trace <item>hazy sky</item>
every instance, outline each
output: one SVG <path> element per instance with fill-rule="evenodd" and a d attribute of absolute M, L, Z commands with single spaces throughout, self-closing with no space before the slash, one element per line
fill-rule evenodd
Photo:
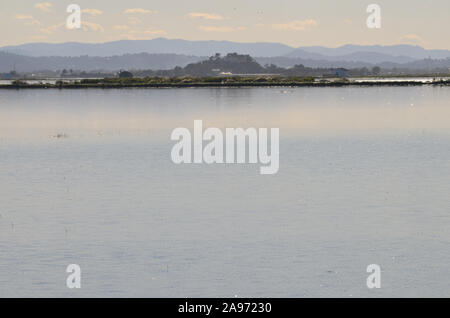
<path fill-rule="evenodd" d="M 48 1 L 20 0 L 0 0 L 0 46 L 34 42 L 103 42 L 122 39 L 150 39 L 160 37 L 194 40 L 227 40 L 243 42 L 281 42 L 295 47 L 317 45 L 333 47 L 345 44 L 380 44 L 385 45 L 402 43 L 415 44 L 428 48 L 450 49 L 450 0 L 444 0 L 307 0 L 135 0 L 52 0 Z M 83 27 L 78 30 L 69 30 L 65 28 L 65 22 L 68 16 L 66 9 L 69 4 L 79 4 L 83 10 L 82 19 Z M 382 29 L 369 29 L 366 25 L 366 7 L 371 3 L 380 4 L 382 11 Z"/>

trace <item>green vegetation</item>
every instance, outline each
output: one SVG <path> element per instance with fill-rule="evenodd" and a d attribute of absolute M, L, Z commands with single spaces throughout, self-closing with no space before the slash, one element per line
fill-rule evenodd
<path fill-rule="evenodd" d="M 118 73 L 118 77 L 121 78 L 133 78 L 133 74 L 131 72 L 127 71 L 122 71 Z"/>
<path fill-rule="evenodd" d="M 15 86 L 25 86 L 28 84 L 24 81 L 20 80 L 14 80 L 13 82 L 12 80 L 12 85 Z"/>
<path fill-rule="evenodd" d="M 429 83 L 405 81 L 376 81 L 356 82 L 346 78 L 331 79 L 308 77 L 282 76 L 264 76 L 240 76 L 218 77 L 192 77 L 188 76 L 178 77 L 155 77 L 133 78 L 115 78 L 93 79 L 85 79 L 77 81 L 58 81 L 54 84 L 29 84 L 20 80 L 16 80 L 8 85 L 0 85 L 0 88 L 20 89 L 21 88 L 47 88 L 70 89 L 93 88 L 133 88 L 196 87 L 268 87 L 272 86 L 289 87 L 314 86 L 312 87 L 335 86 L 409 86 L 432 85 L 450 85 L 450 80 L 436 80 Z"/>

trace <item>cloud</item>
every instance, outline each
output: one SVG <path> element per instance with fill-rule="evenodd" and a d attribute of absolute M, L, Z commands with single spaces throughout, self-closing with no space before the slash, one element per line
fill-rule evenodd
<path fill-rule="evenodd" d="M 423 38 L 416 34 L 407 34 L 400 38 L 400 41 L 408 43 L 423 44 L 425 44 L 425 40 Z"/>
<path fill-rule="evenodd" d="M 127 25 L 114 25 L 113 28 L 115 30 L 128 30 L 129 28 L 129 26 Z"/>
<path fill-rule="evenodd" d="M 146 14 L 155 13 L 154 11 L 141 8 L 129 8 L 131 9 L 127 9 L 123 12 L 126 14 Z"/>
<path fill-rule="evenodd" d="M 188 16 L 193 19 L 199 19 L 197 18 L 208 20 L 217 20 L 217 21 L 226 19 L 224 17 L 218 14 L 205 13 L 197 12 L 191 12 L 193 13 L 189 13 Z"/>
<path fill-rule="evenodd" d="M 133 35 L 159 35 L 166 34 L 166 31 L 162 30 L 155 29 L 149 28 L 151 29 L 141 30 L 132 30 L 128 32 L 128 34 Z"/>
<path fill-rule="evenodd" d="M 27 26 L 40 26 L 41 24 L 41 22 L 35 19 L 31 20 L 28 22 L 24 24 Z"/>
<path fill-rule="evenodd" d="M 36 8 L 44 12 L 50 12 L 50 8 L 52 7 L 52 3 L 48 2 L 44 2 L 42 3 L 37 3 L 35 4 L 35 8 Z"/>
<path fill-rule="evenodd" d="M 102 25 L 90 22 L 85 21 L 81 21 L 81 29 L 86 32 L 90 31 L 99 32 L 104 32 L 104 28 Z M 67 27 L 66 23 L 58 23 L 60 24 L 55 24 L 47 27 L 45 28 L 41 28 L 40 31 L 45 34 L 50 35 L 61 29 L 67 28 Z"/>
<path fill-rule="evenodd" d="M 81 27 L 83 30 L 84 31 L 104 32 L 104 29 L 102 25 L 95 23 L 84 21 L 82 21 L 81 26 Z"/>
<path fill-rule="evenodd" d="M 33 16 L 29 15 L 16 14 L 14 18 L 18 20 L 26 20 L 33 19 Z"/>
<path fill-rule="evenodd" d="M 26 26 L 37 26 L 41 25 L 40 21 L 36 20 L 33 16 L 29 15 L 18 14 L 13 17 L 17 20 L 19 20 L 24 22 Z"/>
<path fill-rule="evenodd" d="M 103 11 L 97 9 L 87 8 L 80 11 L 83 13 L 85 13 L 94 17 L 100 15 L 104 14 L 103 13 Z"/>
<path fill-rule="evenodd" d="M 316 20 L 312 19 L 307 19 L 305 20 L 298 20 L 292 21 L 288 23 L 282 24 L 274 24 L 272 25 L 273 29 L 283 31 L 305 31 L 307 28 L 312 27 L 316 27 L 318 26 L 318 22 Z"/>
<path fill-rule="evenodd" d="M 143 21 L 136 17 L 130 17 L 128 20 L 128 24 L 135 26 L 141 24 L 142 22 Z"/>
<path fill-rule="evenodd" d="M 167 33 L 166 31 L 158 29 L 150 28 L 149 29 L 139 30 L 130 30 L 125 34 L 121 36 L 124 37 L 130 40 L 143 40 L 152 39 L 156 36 L 166 35 Z"/>
<path fill-rule="evenodd" d="M 246 30 L 246 28 L 241 26 L 242 27 L 229 27 L 223 26 L 225 27 L 207 26 L 199 26 L 198 29 L 205 32 L 219 32 L 223 33 L 228 32 L 234 32 Z"/>
<path fill-rule="evenodd" d="M 66 23 L 60 23 L 58 24 L 52 25 L 45 28 L 41 28 L 40 30 L 41 32 L 49 35 L 52 34 L 57 31 L 57 30 L 66 26 Z"/>

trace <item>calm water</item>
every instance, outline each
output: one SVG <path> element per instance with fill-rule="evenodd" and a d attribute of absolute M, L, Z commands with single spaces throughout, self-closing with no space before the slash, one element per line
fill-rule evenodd
<path fill-rule="evenodd" d="M 30 90 L 0 91 L 0 296 L 125 297 L 328 297 L 332 296 L 357 297 L 450 296 L 450 89 L 443 87 L 361 88 L 303 88 L 95 90 Z M 259 165 L 174 165 L 170 158 L 170 132 L 177 127 L 192 128 L 194 119 L 202 119 L 206 127 L 280 127 L 280 171 L 276 176 L 259 175 Z M 82 267 L 82 289 L 70 291 L 66 286 L 66 266 L 73 263 Z M 366 266 L 378 263 L 382 269 L 382 289 L 370 291 L 366 286 Z"/>

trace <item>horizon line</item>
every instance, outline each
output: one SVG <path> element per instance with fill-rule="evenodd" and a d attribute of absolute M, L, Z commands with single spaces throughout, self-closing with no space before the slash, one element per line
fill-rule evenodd
<path fill-rule="evenodd" d="M 21 46 L 25 45 L 40 44 L 52 44 L 56 45 L 61 44 L 96 44 L 100 45 L 103 44 L 128 41 L 129 42 L 142 42 L 158 40 L 178 41 L 195 42 L 223 42 L 243 44 L 268 44 L 283 45 L 290 48 L 295 49 L 307 48 L 316 47 L 321 47 L 330 49 L 334 49 L 341 48 L 347 46 L 357 46 L 382 47 L 403 46 L 418 47 L 427 50 L 437 50 L 450 51 L 450 49 L 436 48 L 427 48 L 423 46 L 416 44 L 401 43 L 393 44 L 360 44 L 350 43 L 342 44 L 338 46 L 315 45 L 303 46 L 293 46 L 280 42 L 263 42 L 259 41 L 255 42 L 246 42 L 226 40 L 188 40 L 180 38 L 171 38 L 159 37 L 152 39 L 123 39 L 110 41 L 98 42 L 82 42 L 76 41 L 54 42 L 50 41 L 46 42 L 28 42 L 17 44 L 2 45 L 0 48 Z"/>

